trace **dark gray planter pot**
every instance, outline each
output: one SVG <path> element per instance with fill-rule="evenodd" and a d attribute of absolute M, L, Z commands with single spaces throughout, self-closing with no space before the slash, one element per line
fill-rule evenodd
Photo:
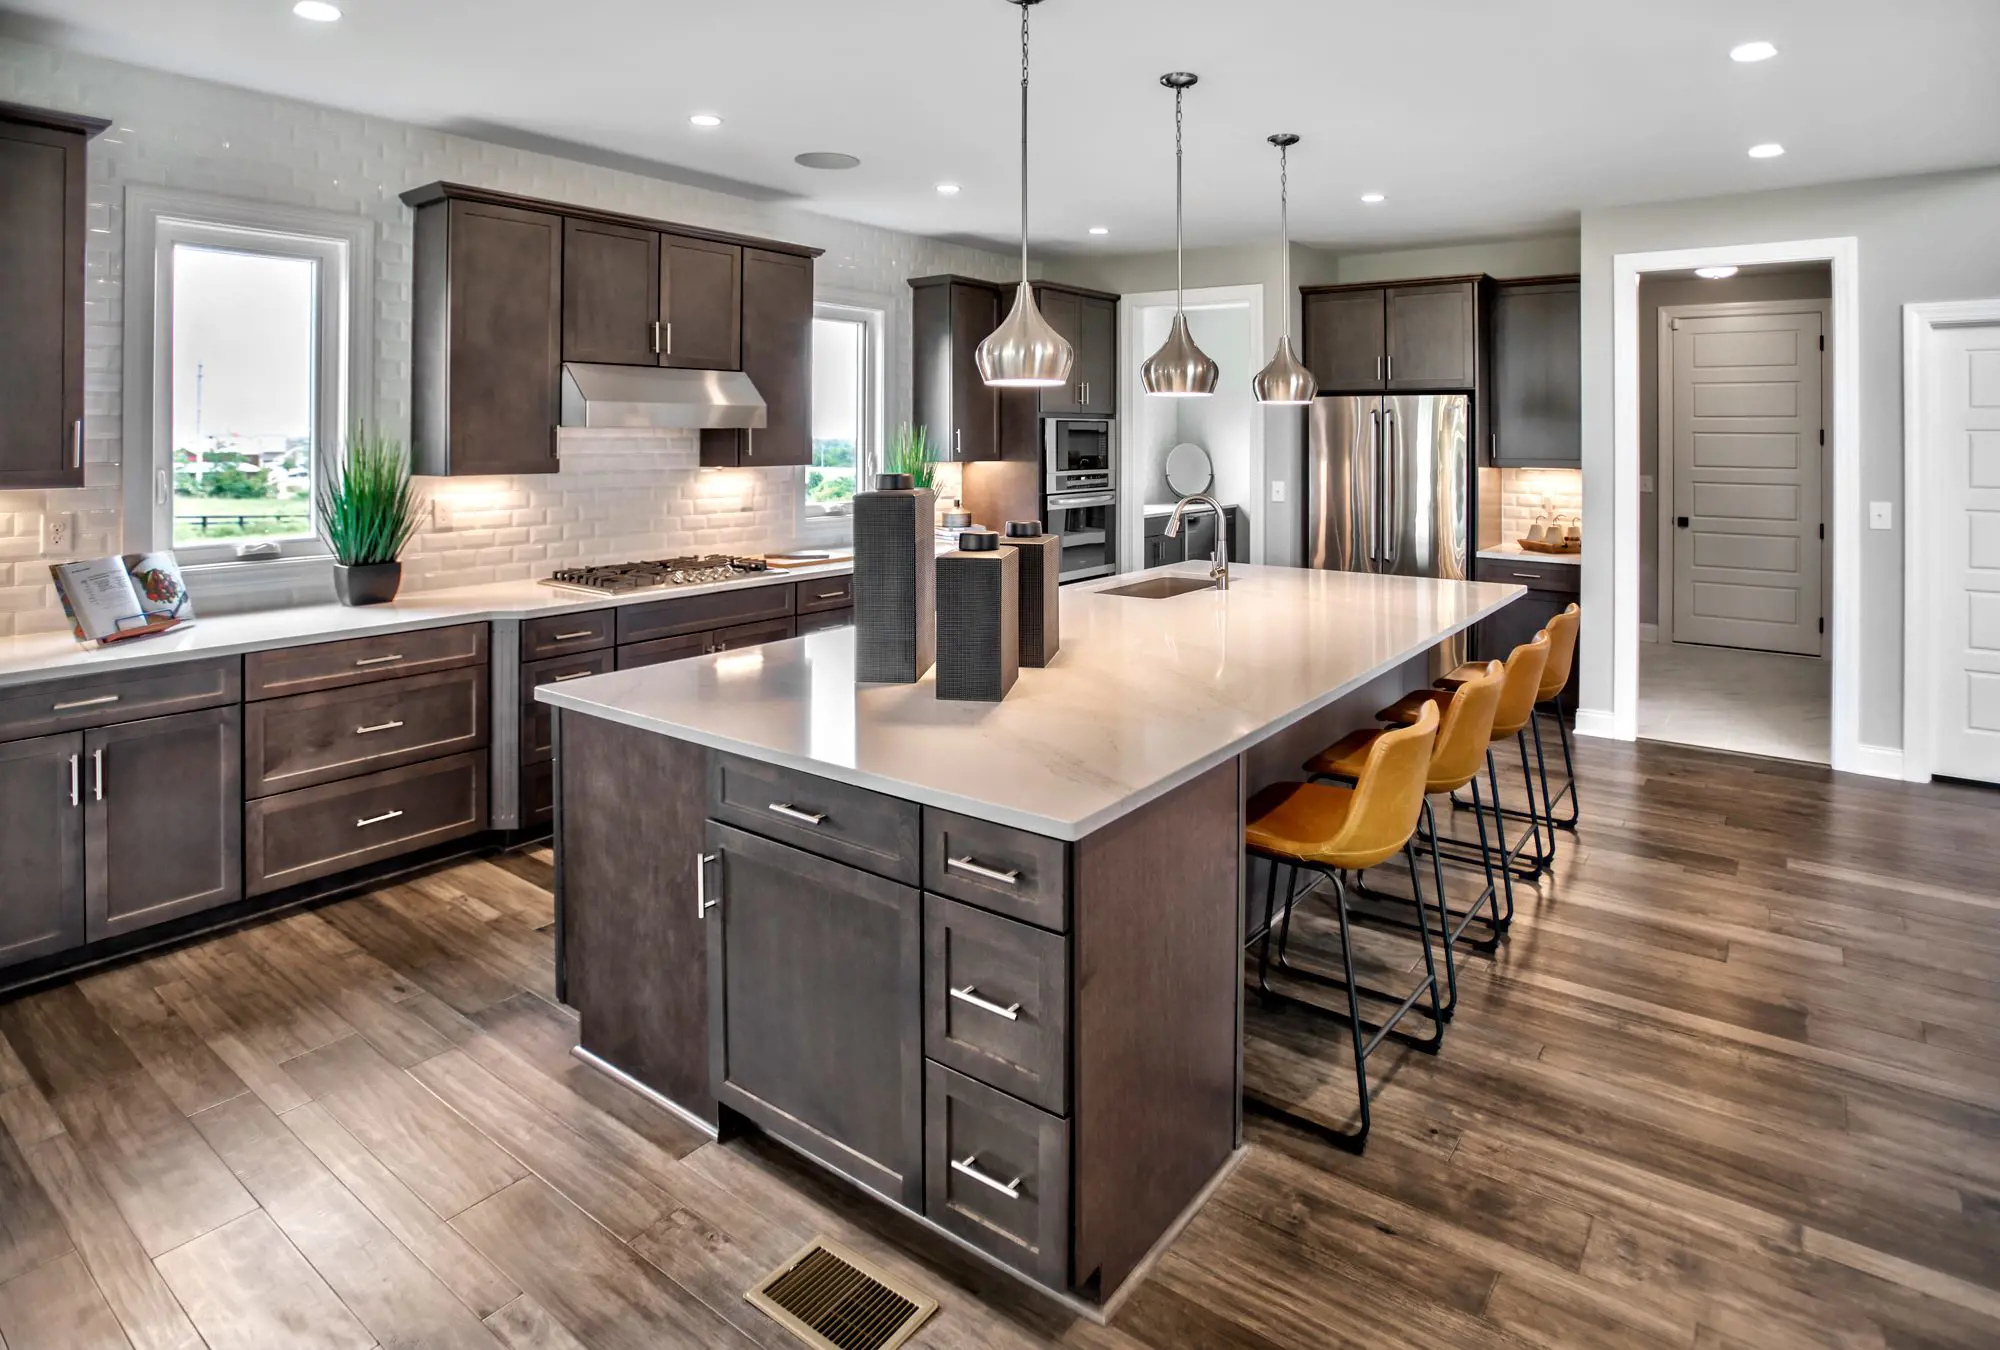
<path fill-rule="evenodd" d="M 402 570 L 400 561 L 353 566 L 334 564 L 334 583 L 338 599 L 343 605 L 356 606 L 387 603 L 395 598 L 400 585 Z"/>

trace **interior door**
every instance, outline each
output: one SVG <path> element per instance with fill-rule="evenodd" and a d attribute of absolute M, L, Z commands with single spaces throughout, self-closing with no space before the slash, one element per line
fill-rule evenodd
<path fill-rule="evenodd" d="M 1822 654 L 1822 316 L 1818 311 L 1675 319 L 1673 336 L 1673 640 L 1814 656 Z"/>
<path fill-rule="evenodd" d="M 1935 741 L 1932 766 L 1935 774 L 2000 783 L 2000 325 L 1944 329 L 1937 333 L 1936 435 L 1931 441 L 1939 530 L 1933 542 L 1940 585 L 1934 601 Z"/>

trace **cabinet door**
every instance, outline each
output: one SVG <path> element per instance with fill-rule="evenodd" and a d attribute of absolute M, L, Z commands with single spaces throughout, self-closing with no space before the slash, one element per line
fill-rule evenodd
<path fill-rule="evenodd" d="M 85 941 L 81 791 L 81 732 L 0 744 L 0 877 L 4 877 L 4 898 L 0 898 L 0 967 L 81 945 Z"/>
<path fill-rule="evenodd" d="M 82 449 L 86 209 L 85 138 L 80 134 L 17 124 L 0 124 L 0 317 L 0 485 L 0 489 L 75 486 L 82 484 Z"/>
<path fill-rule="evenodd" d="M 565 361 L 653 366 L 659 362 L 661 236 L 650 230 L 565 218 L 562 263 L 563 357 Z"/>
<path fill-rule="evenodd" d="M 1498 286 L 1492 302 L 1492 429 L 1488 454 L 1496 464 L 1539 466 L 1575 466 L 1580 464 L 1580 312 L 1578 284 L 1573 281 Z"/>
<path fill-rule="evenodd" d="M 88 939 L 97 941 L 242 898 L 242 820 L 240 707 L 230 706 L 106 727 L 84 733 L 85 892 Z"/>
<path fill-rule="evenodd" d="M 744 251 L 743 284 L 742 367 L 767 403 L 766 428 L 703 436 L 703 463 L 711 463 L 710 442 L 733 439 L 738 450 L 734 464 L 767 467 L 811 464 L 811 324 L 813 312 L 813 270 L 810 258 L 750 249 Z"/>
<path fill-rule="evenodd" d="M 745 250 L 740 246 L 667 234 L 661 235 L 658 271 L 659 292 L 658 311 L 665 324 L 658 364 L 677 368 L 737 370 L 744 367 L 743 347 Z"/>
<path fill-rule="evenodd" d="M 1094 417 L 1114 417 L 1117 410 L 1117 305 L 1114 301 L 1085 297 L 1079 302 L 1080 324 L 1076 355 L 1078 372 L 1087 394 L 1080 411 Z"/>
<path fill-rule="evenodd" d="M 1229 507 L 1228 512 L 1229 533 L 1228 538 L 1228 556 L 1231 563 L 1247 563 L 1249 547 L 1248 524 L 1243 512 L 1235 507 Z"/>
<path fill-rule="evenodd" d="M 707 826 L 707 896 L 719 903 L 709 913 L 711 1079 L 721 1102 L 837 1170 L 915 1211 L 922 1208 L 922 912 L 918 890 L 712 821 Z"/>
<path fill-rule="evenodd" d="M 1389 288 L 1386 301 L 1387 387 L 1392 390 L 1471 389 L 1475 382 L 1476 356 L 1475 329 L 1475 282 Z"/>
<path fill-rule="evenodd" d="M 1068 382 L 1060 387 L 1040 390 L 1040 410 L 1043 414 L 1070 415 L 1081 413 L 1085 407 L 1082 397 L 1082 384 L 1087 377 L 1084 370 L 1081 309 L 1083 298 L 1066 291 L 1042 289 L 1037 296 L 1042 314 L 1052 328 L 1071 344 L 1075 358 Z"/>
<path fill-rule="evenodd" d="M 1472 646 L 1474 659 L 1479 661 L 1506 660 L 1516 646 L 1532 641 L 1536 633 L 1563 609 L 1565 604 L 1548 595 L 1531 592 L 1476 625 Z"/>
<path fill-rule="evenodd" d="M 1362 291 L 1309 294 L 1303 298 L 1303 360 L 1315 376 L 1322 392 L 1346 392 L 1378 390 L 1383 386 L 1385 319 L 1383 290 L 1371 289 Z"/>
<path fill-rule="evenodd" d="M 999 458 L 997 391 L 985 384 L 973 359 L 978 346 L 1000 324 L 999 293 L 981 286 L 951 285 L 951 428 L 945 448 L 948 458 L 962 462 Z"/>

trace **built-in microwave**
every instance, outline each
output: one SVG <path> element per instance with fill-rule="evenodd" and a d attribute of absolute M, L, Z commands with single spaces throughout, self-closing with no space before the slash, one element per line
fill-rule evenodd
<path fill-rule="evenodd" d="M 1114 451 L 1111 421 L 1103 419 L 1047 418 L 1043 422 L 1044 445 L 1045 491 L 1051 494 L 1115 488 Z"/>
<path fill-rule="evenodd" d="M 1117 494 L 1109 490 L 1049 493 L 1044 500 L 1047 531 L 1061 539 L 1059 581 L 1064 583 L 1117 572 Z"/>

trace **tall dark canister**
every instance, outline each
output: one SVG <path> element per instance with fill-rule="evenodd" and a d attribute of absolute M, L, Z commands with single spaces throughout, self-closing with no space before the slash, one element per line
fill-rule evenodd
<path fill-rule="evenodd" d="M 1019 550 L 1001 546 L 998 535 L 985 529 L 962 532 L 959 549 L 937 558 L 937 697 L 941 699 L 997 702 L 1004 698 L 1015 682 L 1019 665 Z"/>
<path fill-rule="evenodd" d="M 913 487 L 909 474 L 876 474 L 874 490 L 855 494 L 853 510 L 856 677 L 861 682 L 914 683 L 936 662 L 936 603 L 935 492 Z"/>
<path fill-rule="evenodd" d="M 1061 539 L 1045 533 L 1040 520 L 1008 521 L 1005 528 L 1005 543 L 1019 552 L 1019 616 L 1020 666 L 1035 668 L 1047 666 L 1059 649 L 1059 586 Z"/>

